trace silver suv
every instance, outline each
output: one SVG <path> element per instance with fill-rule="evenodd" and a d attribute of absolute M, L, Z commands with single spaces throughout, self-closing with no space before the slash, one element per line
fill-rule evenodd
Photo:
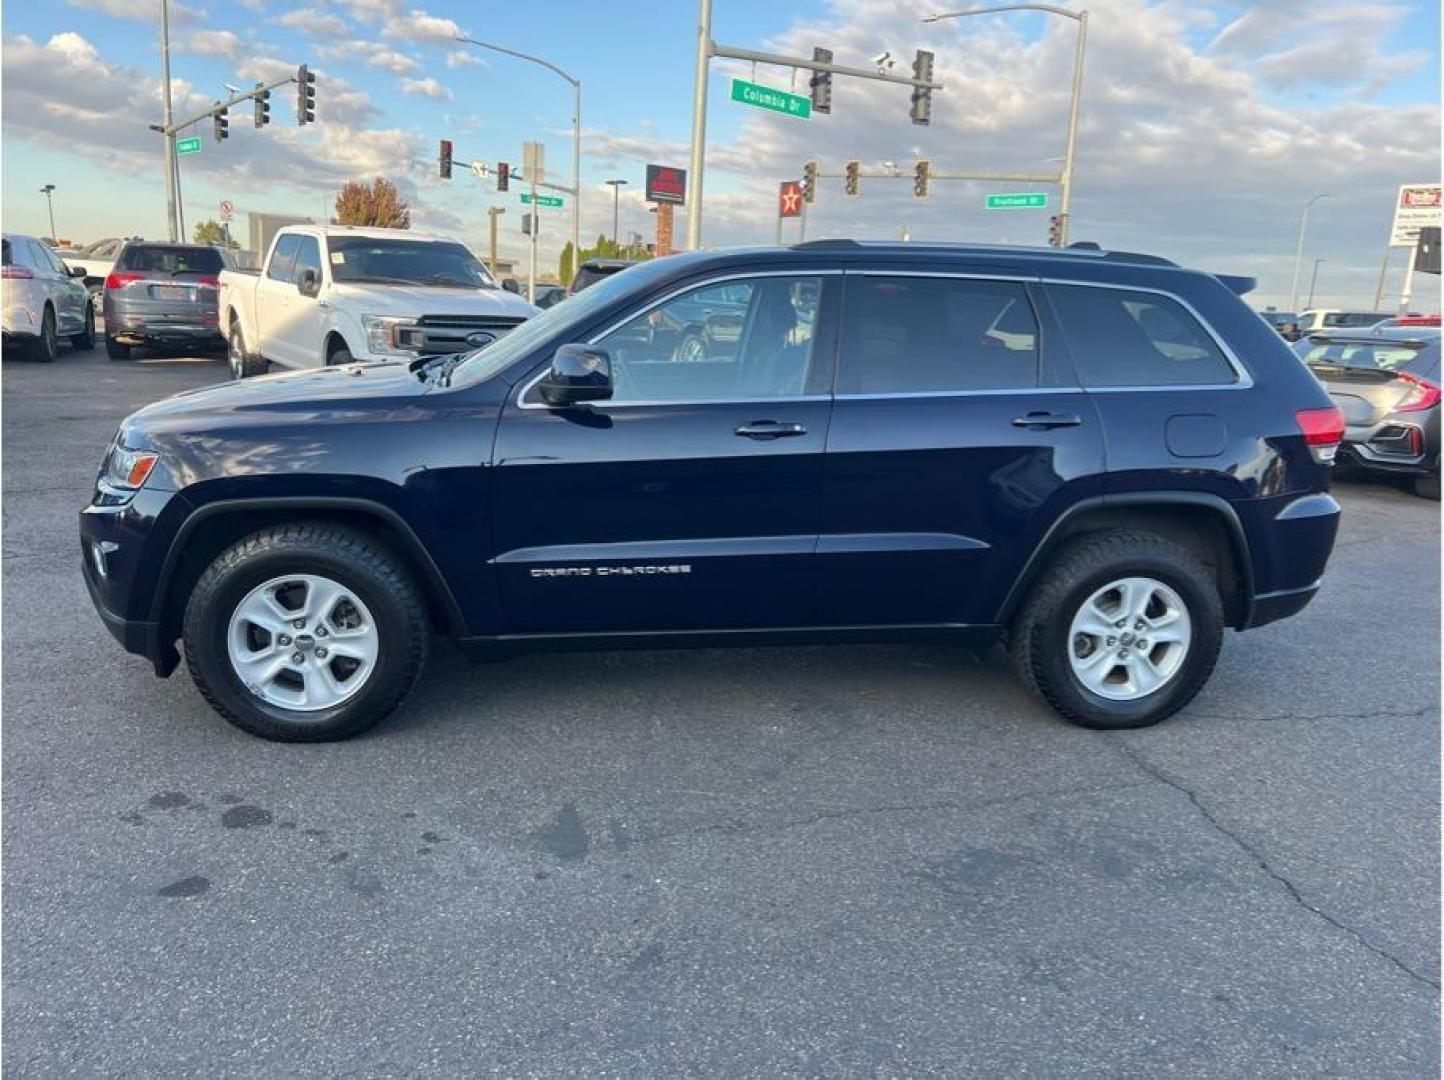
<path fill-rule="evenodd" d="M 0 270 L 0 306 L 3 310 L 3 341 L 6 348 L 23 349 L 30 358 L 46 362 L 55 361 L 61 337 L 67 337 L 77 349 L 90 349 L 94 343 L 94 312 L 88 291 L 80 279 L 84 271 L 73 271 L 40 239 L 22 234 L 4 233 Z"/>
<path fill-rule="evenodd" d="M 130 242 L 125 245 L 105 281 L 103 305 L 108 356 L 114 360 L 129 359 L 133 348 L 145 346 L 172 346 L 221 349 L 225 344 L 218 322 L 219 273 L 234 266 L 228 254 L 216 247 L 196 244 L 151 242 Z"/>

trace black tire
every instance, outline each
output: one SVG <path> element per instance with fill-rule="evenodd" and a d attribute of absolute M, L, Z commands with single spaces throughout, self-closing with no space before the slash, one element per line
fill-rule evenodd
<path fill-rule="evenodd" d="M 272 527 L 242 539 L 218 556 L 201 576 L 187 602 L 183 624 L 184 652 L 191 675 L 204 697 L 230 723 L 260 738 L 289 742 L 316 742 L 344 739 L 366 731 L 388 716 L 409 692 L 423 666 L 428 649 L 430 629 L 423 598 L 408 570 L 391 552 L 352 529 L 324 522 Z M 249 592 L 265 581 L 292 573 L 320 574 L 345 586 L 370 610 L 380 644 L 375 668 L 355 695 L 321 712 L 304 712 L 275 705 L 248 691 L 230 662 L 226 639 L 232 613 Z"/>
<path fill-rule="evenodd" d="M 238 319 L 233 316 L 230 322 L 226 348 L 228 366 L 233 379 L 244 379 L 265 374 L 268 369 L 268 362 L 261 356 L 247 352 Z"/>
<path fill-rule="evenodd" d="M 1435 501 L 1439 501 L 1441 497 L 1441 482 L 1440 473 L 1436 472 L 1415 477 L 1412 481 L 1412 489 L 1418 497 Z"/>
<path fill-rule="evenodd" d="M 113 338 L 107 336 L 105 340 L 106 352 L 109 359 L 114 360 L 127 360 L 131 359 L 132 353 L 132 347 L 117 343 Z"/>
<path fill-rule="evenodd" d="M 1225 616 L 1214 576 L 1189 549 L 1151 533 L 1119 530 L 1086 534 L 1065 544 L 1036 585 L 1009 630 L 1008 643 L 1014 664 L 1024 684 L 1066 719 L 1088 728 L 1108 730 L 1138 728 L 1156 724 L 1189 704 L 1213 672 L 1222 642 Z M 1089 690 L 1074 673 L 1070 659 L 1072 618 L 1089 597 L 1115 579 L 1143 575 L 1170 587 L 1182 601 L 1191 622 L 1192 638 L 1181 664 L 1173 676 L 1150 695 L 1126 701 L 1111 700 Z"/>
<path fill-rule="evenodd" d="M 47 304 L 43 312 L 40 333 L 29 347 L 29 358 L 38 362 L 51 363 L 57 359 L 59 348 L 55 311 Z"/>
<path fill-rule="evenodd" d="M 71 336 L 70 341 L 75 350 L 88 351 L 94 348 L 96 336 L 96 328 L 94 306 L 88 303 L 86 309 L 84 319 L 84 328 L 81 332 Z"/>

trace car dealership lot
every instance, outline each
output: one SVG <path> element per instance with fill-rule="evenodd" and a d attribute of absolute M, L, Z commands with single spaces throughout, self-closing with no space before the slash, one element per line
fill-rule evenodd
<path fill-rule="evenodd" d="M 1000 657 L 933 645 L 540 656 L 472 667 L 440 642 L 412 698 L 372 736 L 333 746 L 268 745 L 228 727 L 181 673 L 161 682 L 106 634 L 81 584 L 75 520 L 118 419 L 152 398 L 226 377 L 221 359 L 115 361 L 66 351 L 56 364 L 4 363 L 4 886 L 6 1063 L 17 1075 L 211 1073 L 812 1074 L 1423 1075 L 1438 1069 L 1438 506 L 1383 484 L 1340 484 L 1343 530 L 1323 593 L 1301 617 L 1226 640 L 1218 672 L 1192 707 L 1155 730 L 1103 735 L 1068 726 L 1023 692 Z"/>

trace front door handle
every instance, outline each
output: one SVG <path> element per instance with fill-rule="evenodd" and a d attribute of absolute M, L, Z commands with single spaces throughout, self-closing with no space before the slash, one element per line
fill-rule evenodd
<path fill-rule="evenodd" d="M 739 436 L 762 440 L 805 435 L 807 429 L 800 423 L 769 421 L 754 421 L 738 427 L 735 432 Z"/>
<path fill-rule="evenodd" d="M 1079 426 L 1082 422 L 1079 416 L 1072 414 L 1058 414 L 1041 412 L 1032 412 L 1013 419 L 1012 424 L 1016 427 L 1049 429 L 1053 428 Z"/>

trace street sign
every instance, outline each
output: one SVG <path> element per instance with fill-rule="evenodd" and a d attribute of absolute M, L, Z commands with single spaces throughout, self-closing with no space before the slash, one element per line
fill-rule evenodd
<path fill-rule="evenodd" d="M 484 162 L 473 162 L 470 167 L 475 176 L 481 179 L 485 179 L 488 174 L 488 165 Z"/>
<path fill-rule="evenodd" d="M 810 118 L 812 105 L 809 98 L 734 77 L 731 84 L 731 100 L 798 118 Z"/>
<path fill-rule="evenodd" d="M 561 197 L 537 194 L 533 201 L 533 196 L 528 193 L 521 193 L 521 202 L 524 204 L 530 204 L 534 201 L 536 205 L 543 207 L 560 208 L 564 205 L 564 201 Z"/>
<path fill-rule="evenodd" d="M 228 200 L 222 200 L 219 205 L 220 218 L 222 222 L 229 222 L 233 220 L 234 212 L 234 205 Z"/>
<path fill-rule="evenodd" d="M 687 172 L 682 169 L 666 166 L 650 164 L 646 167 L 645 199 L 652 202 L 681 204 L 685 202 Z"/>
<path fill-rule="evenodd" d="M 1400 187 L 1390 237 L 1390 246 L 1415 247 L 1421 227 L 1441 226 L 1441 186 L 1437 184 L 1405 185 Z"/>
<path fill-rule="evenodd" d="M 1043 208 L 1047 207 L 1048 197 L 1046 193 L 1011 193 L 1005 194 L 990 195 L 986 197 L 986 208 L 991 210 L 998 209 Z"/>
<path fill-rule="evenodd" d="M 804 203 L 802 185 L 800 181 L 784 181 L 779 184 L 779 194 L 778 213 L 781 218 L 801 217 Z"/>
<path fill-rule="evenodd" d="M 176 152 L 179 154 L 188 154 L 200 152 L 202 143 L 200 137 L 192 137 L 183 139 L 176 141 Z"/>

